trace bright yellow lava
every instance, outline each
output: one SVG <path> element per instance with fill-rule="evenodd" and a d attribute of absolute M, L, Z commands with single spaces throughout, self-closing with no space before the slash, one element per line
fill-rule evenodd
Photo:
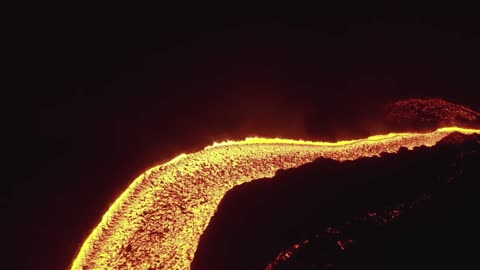
<path fill-rule="evenodd" d="M 189 269 L 201 235 L 225 193 L 235 186 L 259 178 L 272 177 L 277 170 L 295 167 L 312 161 L 320 157 L 324 157 L 342 161 L 378 155 L 382 152 L 395 152 L 402 146 L 410 149 L 422 145 L 431 146 L 450 133 L 456 131 L 467 134 L 480 133 L 480 130 L 455 127 L 447 127 L 428 133 L 396 133 L 374 136 L 364 139 L 335 142 L 337 143 L 304 141 L 284 139 L 251 138 L 241 141 L 229 141 L 215 144 L 195 153 L 180 155 L 169 162 L 152 168 L 134 180 L 124 193 L 113 203 L 100 222 L 85 241 L 72 265 L 72 269 Z"/>

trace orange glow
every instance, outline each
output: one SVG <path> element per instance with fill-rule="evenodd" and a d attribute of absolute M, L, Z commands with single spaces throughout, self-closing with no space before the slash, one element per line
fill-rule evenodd
<path fill-rule="evenodd" d="M 124 193 L 112 204 L 100 222 L 85 241 L 72 265 L 71 269 L 167 269 L 189 269 L 200 237 L 207 226 L 217 207 L 226 192 L 235 186 L 258 178 L 272 177 L 277 170 L 296 167 L 322 157 L 343 161 L 378 155 L 383 152 L 396 152 L 402 146 L 410 149 L 422 145 L 431 146 L 452 132 L 456 131 L 467 134 L 480 133 L 480 130 L 455 127 L 447 127 L 428 133 L 396 133 L 374 136 L 364 139 L 335 142 L 337 143 L 303 141 L 286 139 L 248 138 L 242 141 L 229 141 L 215 144 L 195 153 L 180 155 L 169 162 L 152 168 L 134 180 Z"/>

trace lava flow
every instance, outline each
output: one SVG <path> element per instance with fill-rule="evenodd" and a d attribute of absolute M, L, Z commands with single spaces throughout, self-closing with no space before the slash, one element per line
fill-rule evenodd
<path fill-rule="evenodd" d="M 201 235 L 207 226 L 217 207 L 226 192 L 235 186 L 255 179 L 273 176 L 277 170 L 295 167 L 322 157 L 343 161 L 378 155 L 383 152 L 396 152 L 400 147 L 431 146 L 447 135 L 455 131 L 467 134 L 480 133 L 479 129 L 468 129 L 456 127 L 438 129 L 429 133 L 396 133 L 374 136 L 364 139 L 338 142 L 334 143 L 302 141 L 282 139 L 248 138 L 243 141 L 231 141 L 215 144 L 195 153 L 181 155 L 165 164 L 152 168 L 137 178 L 113 204 L 103 217 L 99 224 L 85 241 L 72 265 L 71 269 L 189 269 Z"/>

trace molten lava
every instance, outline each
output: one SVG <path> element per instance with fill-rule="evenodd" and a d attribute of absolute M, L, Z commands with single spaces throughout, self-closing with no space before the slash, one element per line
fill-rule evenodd
<path fill-rule="evenodd" d="M 234 186 L 259 178 L 272 177 L 277 170 L 295 167 L 322 157 L 343 161 L 378 155 L 383 152 L 396 152 L 400 147 L 431 146 L 447 135 L 455 131 L 467 134 L 480 133 L 480 130 L 452 127 L 440 129 L 429 133 L 393 133 L 386 135 L 373 136 L 365 139 L 338 142 L 334 143 L 302 141 L 282 139 L 248 138 L 243 141 L 229 141 L 215 144 L 195 153 L 181 155 L 165 164 L 152 168 L 136 179 L 127 189 L 111 206 L 98 225 L 85 241 L 72 265 L 71 269 L 189 269 L 201 235 L 214 213 L 224 194 Z"/>

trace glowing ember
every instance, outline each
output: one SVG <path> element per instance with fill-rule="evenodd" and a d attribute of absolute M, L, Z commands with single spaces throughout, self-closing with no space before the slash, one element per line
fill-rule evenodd
<path fill-rule="evenodd" d="M 383 152 L 395 152 L 401 147 L 411 148 L 422 145 L 431 146 L 452 132 L 457 131 L 467 134 L 480 132 L 480 130 L 453 127 L 441 129 L 430 133 L 395 133 L 370 137 L 366 139 L 343 141 L 335 143 L 302 141 L 282 139 L 250 138 L 243 141 L 232 141 L 217 143 L 193 154 L 183 154 L 169 162 L 151 169 L 136 179 L 113 204 L 103 217 L 100 223 L 87 238 L 72 265 L 72 269 L 189 269 L 201 235 L 225 193 L 235 186 L 259 178 L 272 177 L 277 170 L 291 168 L 324 157 L 342 161 L 377 155 Z"/>

